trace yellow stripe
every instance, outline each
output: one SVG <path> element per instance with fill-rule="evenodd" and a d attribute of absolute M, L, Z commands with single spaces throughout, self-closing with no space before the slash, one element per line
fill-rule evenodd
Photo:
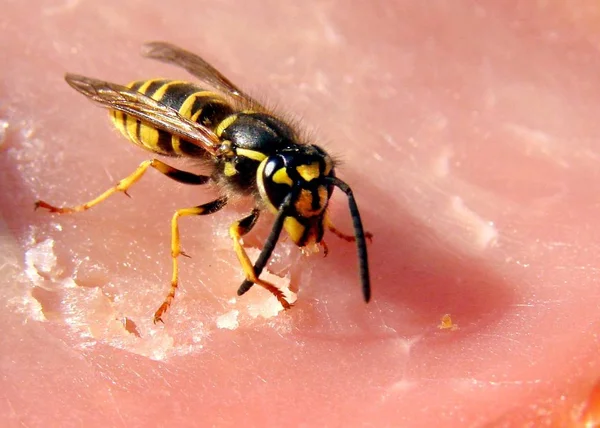
<path fill-rule="evenodd" d="M 150 95 L 154 100 L 159 101 L 164 97 L 167 92 L 169 88 L 169 86 L 178 85 L 182 83 L 188 83 L 181 80 L 170 80 L 172 81 L 166 83 L 159 88 L 151 95 Z"/>
<path fill-rule="evenodd" d="M 179 110 L 180 115 L 189 119 L 195 121 L 202 112 L 202 108 L 198 109 L 192 116 L 191 114 L 191 110 L 195 101 L 199 98 L 207 98 L 210 100 L 214 100 L 213 102 L 224 104 L 219 98 L 218 94 L 212 91 L 206 91 L 202 91 L 196 92 L 188 96 L 182 105 Z"/>
<path fill-rule="evenodd" d="M 111 111 L 112 115 L 112 120 L 115 127 L 128 139 L 128 135 L 126 130 L 124 126 L 123 113 L 119 111 L 113 110 Z"/>
<path fill-rule="evenodd" d="M 173 135 L 171 135 L 171 145 L 173 150 L 175 154 L 176 154 L 181 156 L 185 154 L 181 151 L 181 142 L 179 136 Z"/>
<path fill-rule="evenodd" d="M 223 120 L 215 129 L 215 134 L 220 138 L 225 129 L 231 125 L 237 118 L 237 114 L 233 114 Z"/>
<path fill-rule="evenodd" d="M 192 94 L 188 96 L 179 109 L 179 114 L 184 117 L 189 118 L 191 117 L 191 109 L 196 99 L 203 96 L 202 94 L 210 91 L 200 91 L 202 92 L 197 92 Z"/>
<path fill-rule="evenodd" d="M 256 151 L 247 149 L 237 148 L 236 150 L 236 154 L 242 156 L 261 162 L 268 157 L 263 153 Z"/>
<path fill-rule="evenodd" d="M 158 146 L 159 135 L 159 131 L 157 129 L 142 122 L 140 129 L 140 139 L 142 144 L 147 148 L 154 152 L 161 152 Z"/>
<path fill-rule="evenodd" d="M 159 101 L 162 99 L 170 86 L 178 84 L 183 84 L 187 83 L 187 82 L 179 80 L 173 80 L 175 81 L 170 81 L 168 82 L 163 85 L 151 95 L 150 95 L 154 100 Z"/>
<path fill-rule="evenodd" d="M 131 141 L 135 143 L 135 144 L 142 145 L 142 143 L 138 140 L 136 135 L 137 133 L 138 119 L 130 115 L 127 115 L 125 126 L 127 131 L 128 137 Z"/>
<path fill-rule="evenodd" d="M 136 90 L 139 92 L 143 94 L 146 94 L 147 90 L 148 90 L 149 86 L 158 81 L 164 80 L 166 79 L 158 78 L 154 78 L 156 79 L 151 79 L 144 81 L 144 83 Z M 136 83 L 137 82 L 133 82 L 132 84 Z"/>
<path fill-rule="evenodd" d="M 179 80 L 175 80 L 165 83 L 152 94 L 149 94 L 150 97 L 159 102 L 165 95 L 168 91 L 171 86 L 179 84 L 186 84 L 187 82 Z M 175 154 L 179 155 L 183 155 L 180 146 L 181 146 L 179 137 L 171 134 L 171 146 Z M 186 100 L 187 102 L 190 98 L 194 98 L 190 96 Z M 157 135 L 156 142 L 158 142 L 158 133 Z M 180 109 L 181 112 L 183 105 Z M 156 148 L 156 143 L 154 145 Z"/>

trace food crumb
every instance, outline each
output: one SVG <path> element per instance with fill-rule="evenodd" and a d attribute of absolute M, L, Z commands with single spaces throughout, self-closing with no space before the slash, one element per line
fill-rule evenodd
<path fill-rule="evenodd" d="M 454 331 L 459 329 L 458 324 L 453 323 L 452 319 L 450 314 L 444 314 L 441 319 L 439 326 L 438 324 L 438 329 L 449 330 Z"/>
<path fill-rule="evenodd" d="M 218 328 L 223 329 L 235 330 L 239 325 L 238 316 L 240 311 L 236 310 L 232 310 L 222 315 L 217 318 L 216 323 Z"/>

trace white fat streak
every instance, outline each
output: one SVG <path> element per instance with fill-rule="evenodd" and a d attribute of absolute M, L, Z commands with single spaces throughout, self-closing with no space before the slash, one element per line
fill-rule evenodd
<path fill-rule="evenodd" d="M 16 312 L 24 314 L 30 319 L 34 321 L 38 321 L 42 322 L 47 320 L 44 314 L 43 309 L 39 301 L 33 297 L 30 289 L 27 293 L 21 296 L 16 296 L 7 300 L 7 306 L 15 310 Z"/>
<path fill-rule="evenodd" d="M 34 245 L 25 252 L 25 272 L 28 278 L 35 284 L 41 283 L 44 279 L 40 273 L 48 275 L 54 273 L 57 263 L 57 258 L 54 252 L 54 240 L 50 239 L 45 239 L 47 240 Z"/>
<path fill-rule="evenodd" d="M 534 156 L 540 156 L 550 161 L 563 168 L 569 168 L 569 164 L 564 158 L 566 153 L 559 143 L 556 138 L 545 132 L 522 125 L 508 122 L 505 126 L 507 130 L 523 142 L 526 154 Z"/>
<path fill-rule="evenodd" d="M 8 122 L 4 120 L 0 120 L 0 148 L 2 148 L 4 141 L 5 143 L 7 131 L 9 127 L 9 123 Z"/>
<path fill-rule="evenodd" d="M 461 222 L 464 227 L 471 232 L 474 242 L 479 249 L 484 249 L 496 243 L 498 236 L 498 232 L 493 222 L 482 218 L 482 217 L 466 206 L 462 198 L 454 196 L 451 201 L 452 212 L 457 220 Z"/>
<path fill-rule="evenodd" d="M 217 328 L 223 329 L 236 330 L 239 325 L 238 317 L 240 312 L 237 310 L 232 310 L 218 317 L 216 321 Z"/>
<path fill-rule="evenodd" d="M 433 174 L 438 177 L 441 178 L 448 176 L 450 172 L 450 162 L 452 158 L 453 154 L 452 150 L 448 147 L 442 149 L 440 155 L 434 158 L 433 163 Z"/>

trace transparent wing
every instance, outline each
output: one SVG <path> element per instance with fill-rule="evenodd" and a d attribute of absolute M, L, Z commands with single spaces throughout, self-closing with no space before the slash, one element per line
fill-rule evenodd
<path fill-rule="evenodd" d="M 121 85 L 74 74 L 66 74 L 65 79 L 68 84 L 82 94 L 104 107 L 125 113 L 181 138 L 204 149 L 209 153 L 215 155 L 220 144 L 218 137 L 209 129 L 180 115 L 177 111 L 164 105 L 141 93 Z"/>
<path fill-rule="evenodd" d="M 167 63 L 179 66 L 183 68 L 203 82 L 208 84 L 221 92 L 225 95 L 229 96 L 245 104 L 264 109 L 257 101 L 241 90 L 211 65 L 203 59 L 197 55 L 171 44 L 164 42 L 148 42 L 143 47 L 142 54 L 146 57 Z"/>

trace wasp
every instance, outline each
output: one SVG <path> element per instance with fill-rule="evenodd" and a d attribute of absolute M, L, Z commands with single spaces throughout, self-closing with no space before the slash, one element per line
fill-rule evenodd
<path fill-rule="evenodd" d="M 125 192 L 151 168 L 178 182 L 191 185 L 215 184 L 222 194 L 217 199 L 197 206 L 176 210 L 171 220 L 171 244 L 172 274 L 169 292 L 154 316 L 154 322 L 159 322 L 172 303 L 178 286 L 178 257 L 182 255 L 178 222 L 181 217 L 207 215 L 219 211 L 232 199 L 241 196 L 252 198 L 254 206 L 251 212 L 230 226 L 229 231 L 235 251 L 246 277 L 236 293 L 241 296 L 256 283 L 270 291 L 287 310 L 291 305 L 276 286 L 260 278 L 261 273 L 268 262 L 283 229 L 298 246 L 304 249 L 314 248 L 318 244 L 327 252 L 323 236 L 326 228 L 344 240 L 356 242 L 363 297 L 367 303 L 371 294 L 366 239 L 372 236 L 363 229 L 358 207 L 350 187 L 335 175 L 336 161 L 320 147 L 305 140 L 295 128 L 240 89 L 204 59 L 179 47 L 163 42 L 151 42 L 143 46 L 142 54 L 146 57 L 183 68 L 200 80 L 202 86 L 183 81 L 159 79 L 136 81 L 126 86 L 69 73 L 65 75 L 66 82 L 77 91 L 108 110 L 114 126 L 132 143 L 157 155 L 193 158 L 211 166 L 211 175 L 200 175 L 175 168 L 156 158 L 142 162 L 134 172 L 92 200 L 74 207 L 57 207 L 40 200 L 34 205 L 54 213 L 70 213 L 86 211 L 118 192 Z M 275 214 L 272 228 L 256 262 L 252 264 L 240 240 L 255 226 L 261 212 L 267 210 Z M 354 235 L 347 235 L 335 228 L 328 215 L 328 205 L 335 186 L 346 194 L 354 230 Z"/>

